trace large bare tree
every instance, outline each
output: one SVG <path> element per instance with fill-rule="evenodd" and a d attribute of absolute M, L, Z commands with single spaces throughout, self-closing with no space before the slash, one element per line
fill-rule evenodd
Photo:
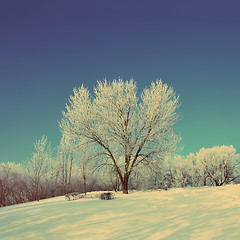
<path fill-rule="evenodd" d="M 73 139 L 77 139 L 85 149 L 89 145 L 93 145 L 95 149 L 96 153 L 95 157 L 98 167 L 112 165 L 115 169 L 120 179 L 123 193 L 128 193 L 128 184 L 130 175 L 136 167 L 145 162 L 151 163 L 155 159 L 161 160 L 166 152 L 172 151 L 175 147 L 179 140 L 173 131 L 173 127 L 178 119 L 178 115 L 176 111 L 179 106 L 179 97 L 177 97 L 172 87 L 169 87 L 160 80 L 153 82 L 149 88 L 145 88 L 139 97 L 136 84 L 133 80 L 125 81 L 118 79 L 111 82 L 106 81 L 98 81 L 97 85 L 94 89 L 94 95 L 91 96 L 87 88 L 83 87 L 73 89 L 73 94 L 69 99 L 69 103 L 63 113 L 63 118 L 59 124 L 63 134 Z"/>

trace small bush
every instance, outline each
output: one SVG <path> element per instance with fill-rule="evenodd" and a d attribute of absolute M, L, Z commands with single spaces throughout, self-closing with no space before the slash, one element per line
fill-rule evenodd
<path fill-rule="evenodd" d="M 103 200 L 109 200 L 114 199 L 114 197 L 113 193 L 109 192 L 104 193 L 100 194 L 100 199 Z"/>

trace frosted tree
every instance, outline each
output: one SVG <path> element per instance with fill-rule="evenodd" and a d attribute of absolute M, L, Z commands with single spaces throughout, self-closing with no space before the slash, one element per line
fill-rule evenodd
<path fill-rule="evenodd" d="M 132 80 L 126 81 L 120 79 L 110 82 L 106 80 L 100 81 L 94 89 L 93 97 L 88 90 L 82 86 L 79 89 L 73 88 L 73 94 L 69 99 L 69 103 L 63 113 L 63 117 L 60 123 L 60 127 L 63 133 L 73 139 L 77 139 L 86 146 L 93 145 L 97 152 L 95 159 L 98 163 L 98 166 L 113 166 L 120 179 L 123 193 L 128 193 L 128 183 L 131 174 L 136 167 L 155 158 L 162 159 L 162 155 L 175 149 L 179 139 L 174 132 L 173 127 L 178 119 L 178 115 L 176 111 L 179 106 L 179 97 L 177 97 L 172 87 L 169 87 L 160 80 L 153 82 L 149 88 L 145 88 L 138 99 L 136 83 Z"/>
<path fill-rule="evenodd" d="M 168 184 L 174 187 L 185 187 L 192 184 L 191 177 L 192 166 L 192 162 L 187 158 L 183 157 L 179 155 L 173 155 L 171 156 L 167 156 L 165 159 L 165 176 L 167 180 Z"/>
<path fill-rule="evenodd" d="M 50 143 L 48 143 L 48 140 L 46 136 L 42 136 L 42 138 L 34 143 L 35 151 L 32 155 L 31 159 L 28 163 L 27 167 L 29 172 L 32 179 L 32 191 L 33 199 L 36 200 L 40 200 L 41 181 L 43 177 L 47 172 L 49 165 L 51 157 L 51 150 Z"/>
<path fill-rule="evenodd" d="M 71 192 L 72 190 L 71 182 L 73 165 L 75 158 L 75 144 L 69 138 L 64 135 L 63 135 L 59 145 L 58 148 L 57 158 L 59 174 L 60 179 L 62 188 L 62 193 L 65 194 Z"/>
<path fill-rule="evenodd" d="M 88 178 L 90 174 L 90 172 L 91 166 L 90 166 L 93 156 L 95 156 L 95 149 L 90 147 L 90 148 L 85 147 L 80 144 L 82 147 L 81 149 L 77 151 L 77 163 L 79 171 L 79 172 L 81 175 L 83 182 L 83 189 L 86 197 L 87 190 L 87 186 Z M 77 142 L 76 145 L 78 145 Z"/>
<path fill-rule="evenodd" d="M 0 207 L 8 205 L 8 200 L 9 196 L 14 194 L 17 183 L 16 179 L 13 178 L 12 169 L 12 164 L 8 163 L 7 164 L 3 163 L 1 163 L 0 166 Z"/>
<path fill-rule="evenodd" d="M 184 160 L 184 165 L 186 166 L 185 168 L 185 172 L 188 176 L 188 184 L 194 187 L 203 186 L 207 185 L 205 183 L 206 181 L 203 169 L 197 164 L 196 163 L 196 157 L 194 153 L 190 153 L 188 156 L 184 157 L 182 157 Z"/>
<path fill-rule="evenodd" d="M 3 206 L 19 203 L 21 202 L 21 203 L 27 200 L 27 190 L 25 186 L 26 185 L 23 178 L 23 170 L 20 164 L 10 163 L 1 163 L 0 166 L 0 207 Z"/>
<path fill-rule="evenodd" d="M 220 147 L 218 146 L 211 148 L 204 149 L 206 148 L 202 148 L 199 153 L 196 154 L 196 158 L 199 169 L 202 169 L 202 171 L 207 178 L 211 181 L 212 185 L 220 186 L 228 183 L 231 182 L 240 176 L 239 154 L 236 154 L 236 149 L 232 146 L 224 146 L 224 145 Z"/>

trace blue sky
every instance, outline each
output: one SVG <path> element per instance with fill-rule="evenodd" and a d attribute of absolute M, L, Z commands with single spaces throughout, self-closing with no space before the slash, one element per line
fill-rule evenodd
<path fill-rule="evenodd" d="M 73 88 L 83 84 L 91 90 L 98 80 L 105 78 L 109 80 L 120 77 L 124 79 L 134 78 L 140 90 L 159 77 L 180 95 L 182 120 L 177 124 L 176 129 L 182 136 L 183 155 L 198 151 L 203 147 L 212 147 L 216 145 L 233 145 L 240 153 L 240 129 L 239 125 L 240 113 L 240 99 L 239 95 L 240 85 L 240 18 L 239 11 L 240 3 L 236 1 L 192 1 L 163 1 L 143 0 L 115 1 L 43 0 L 39 1 L 23 0 L 1 1 L 0 14 L 0 106 L 1 110 L 0 125 L 0 162 L 14 161 L 18 162 L 30 157 L 33 150 L 33 143 L 45 133 L 54 147 L 59 143 L 60 136 L 57 120 L 61 120 L 61 113 Z"/>

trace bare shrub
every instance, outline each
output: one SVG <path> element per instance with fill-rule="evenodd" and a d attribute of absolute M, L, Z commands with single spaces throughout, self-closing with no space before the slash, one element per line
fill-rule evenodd
<path fill-rule="evenodd" d="M 110 200 L 114 199 L 114 197 L 113 193 L 109 192 L 105 192 L 107 193 L 101 193 L 100 195 L 100 199 L 103 200 Z"/>
<path fill-rule="evenodd" d="M 65 195 L 65 199 L 69 201 L 73 200 L 77 200 L 78 199 L 83 198 L 83 195 L 78 193 L 79 192 L 72 192 L 74 193 L 70 193 Z"/>

